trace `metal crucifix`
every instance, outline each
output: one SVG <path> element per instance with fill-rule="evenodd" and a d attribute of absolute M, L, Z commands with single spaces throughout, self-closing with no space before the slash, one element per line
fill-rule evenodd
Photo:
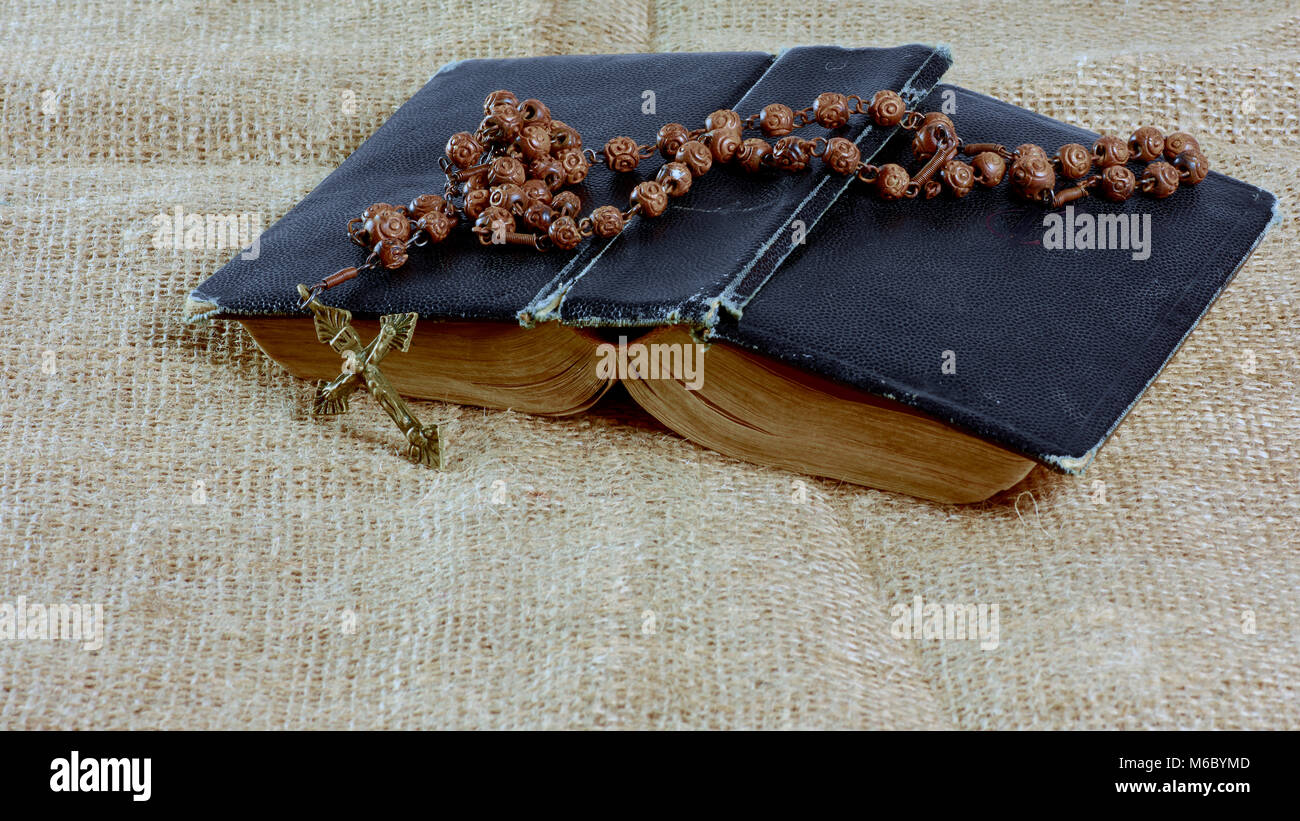
<path fill-rule="evenodd" d="M 349 396 L 363 386 L 390 416 L 408 440 L 403 454 L 415 463 L 440 469 L 444 467 L 443 442 L 438 425 L 423 426 L 412 414 L 408 405 L 377 365 L 394 348 L 405 353 L 409 348 L 418 317 L 417 312 L 380 316 L 380 331 L 369 344 L 363 345 L 357 332 L 351 325 L 352 315 L 348 310 L 322 305 L 308 287 L 299 284 L 298 291 L 308 309 L 312 312 L 318 340 L 329 345 L 343 357 L 342 373 L 331 381 L 318 383 L 312 411 L 316 415 L 334 415 L 347 411 Z"/>

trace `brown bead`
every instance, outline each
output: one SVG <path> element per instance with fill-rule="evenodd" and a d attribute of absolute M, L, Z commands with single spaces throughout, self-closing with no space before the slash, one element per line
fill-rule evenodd
<path fill-rule="evenodd" d="M 527 180 L 527 173 L 523 164 L 517 159 L 507 156 L 502 156 L 493 160 L 488 173 L 488 186 L 495 186 L 510 183 L 520 185 Z"/>
<path fill-rule="evenodd" d="M 1032 143 L 1027 143 L 1021 145 L 1016 148 L 1014 154 L 1016 159 L 1027 156 L 1038 156 L 1047 161 L 1049 158 L 1045 150 L 1039 145 Z"/>
<path fill-rule="evenodd" d="M 904 197 L 911 180 L 910 175 L 902 166 L 891 163 L 880 167 L 875 182 L 877 192 L 881 199 L 891 201 Z"/>
<path fill-rule="evenodd" d="M 390 270 L 402 267 L 408 261 L 408 255 L 404 243 L 386 239 L 378 242 L 376 248 L 382 265 Z"/>
<path fill-rule="evenodd" d="M 530 177 L 542 181 L 553 191 L 557 191 L 566 184 L 567 173 L 561 160 L 552 157 L 550 158 L 541 158 L 532 162 L 528 170 Z"/>
<path fill-rule="evenodd" d="M 521 214 L 528 202 L 528 198 L 521 185 L 510 183 L 505 183 L 492 188 L 489 202 L 491 206 L 501 207 L 513 214 Z"/>
<path fill-rule="evenodd" d="M 512 92 L 505 90 L 499 90 L 493 92 L 486 97 L 483 107 L 483 111 L 485 115 L 489 114 L 495 108 L 501 104 L 507 104 L 513 107 L 518 107 L 518 101 L 516 97 Z"/>
<path fill-rule="evenodd" d="M 469 218 L 474 219 L 478 217 L 490 204 L 490 191 L 487 189 L 476 189 L 465 193 L 463 210 Z"/>
<path fill-rule="evenodd" d="M 1088 174 L 1092 166 L 1092 155 L 1085 146 L 1075 143 L 1068 143 L 1059 148 L 1057 154 L 1057 162 L 1063 176 L 1069 179 L 1080 179 Z"/>
<path fill-rule="evenodd" d="M 706 118 L 705 125 L 706 131 L 729 131 L 740 132 L 742 128 L 742 119 L 736 111 L 729 109 L 717 109 Z"/>
<path fill-rule="evenodd" d="M 623 229 L 625 221 L 622 214 L 617 207 L 610 205 L 603 205 L 593 211 L 591 216 L 592 226 L 595 234 L 603 238 L 611 238 L 619 234 Z"/>
<path fill-rule="evenodd" d="M 849 174 L 855 172 L 861 160 L 861 153 L 858 147 L 852 141 L 842 137 L 832 137 L 827 143 L 822 157 L 823 161 L 831 171 L 840 174 Z"/>
<path fill-rule="evenodd" d="M 806 168 L 811 155 L 810 147 L 812 143 L 795 136 L 788 136 L 780 139 L 774 145 L 769 161 L 772 166 L 785 171 L 800 171 Z"/>
<path fill-rule="evenodd" d="M 483 146 L 472 134 L 463 131 L 453 134 L 448 140 L 445 147 L 445 152 L 448 158 L 453 164 L 462 169 L 467 168 L 477 163 L 484 150 Z"/>
<path fill-rule="evenodd" d="M 573 217 L 567 216 L 559 216 L 552 221 L 547 232 L 552 243 L 561 250 L 571 250 L 577 247 L 582 241 L 582 233 Z"/>
<path fill-rule="evenodd" d="M 961 198 L 967 195 L 972 189 L 975 181 L 973 168 L 963 161 L 954 159 L 945 164 L 940 174 L 952 194 L 957 198 Z"/>
<path fill-rule="evenodd" d="M 1136 189 L 1136 178 L 1132 171 L 1123 165 L 1114 165 L 1105 168 L 1098 179 L 1097 190 L 1103 198 L 1113 202 L 1122 202 L 1130 198 Z"/>
<path fill-rule="evenodd" d="M 495 107 L 482 120 L 479 127 L 479 134 L 487 141 L 494 144 L 508 144 L 517 136 L 524 123 L 517 109 L 513 106 L 503 103 Z"/>
<path fill-rule="evenodd" d="M 672 161 L 683 144 L 691 139 L 689 131 L 682 125 L 678 123 L 668 123 L 659 130 L 656 140 L 656 145 L 660 153 L 665 159 Z"/>
<path fill-rule="evenodd" d="M 450 233 L 456 222 L 455 218 L 448 216 L 443 210 L 434 210 L 422 215 L 416 224 L 432 242 L 439 242 L 445 239 Z"/>
<path fill-rule="evenodd" d="M 1138 160 L 1148 162 L 1156 159 L 1162 156 L 1164 149 L 1164 136 L 1160 130 L 1151 126 L 1141 126 L 1134 131 L 1128 142 L 1130 153 Z"/>
<path fill-rule="evenodd" d="M 997 186 L 1005 176 L 1006 164 L 1002 156 L 994 152 L 986 151 L 980 153 L 973 158 L 972 165 L 975 181 L 981 185 L 989 188 Z"/>
<path fill-rule="evenodd" d="M 567 149 L 556 156 L 564 171 L 564 184 L 569 185 L 576 185 L 581 183 L 587 176 L 590 166 L 582 152 L 577 149 Z"/>
<path fill-rule="evenodd" d="M 739 132 L 728 129 L 708 131 L 704 136 L 703 142 L 708 145 L 715 161 L 719 163 L 729 162 L 735 155 L 741 146 Z"/>
<path fill-rule="evenodd" d="M 690 189 L 692 182 L 692 175 L 685 164 L 674 161 L 663 165 L 659 170 L 655 178 L 661 185 L 670 197 L 679 197 L 685 195 Z"/>
<path fill-rule="evenodd" d="M 1200 150 L 1200 146 L 1196 139 L 1189 134 L 1184 132 L 1174 132 L 1166 137 L 1164 141 L 1164 156 L 1171 161 L 1177 158 L 1177 156 L 1189 148 Z"/>
<path fill-rule="evenodd" d="M 1093 150 L 1094 159 L 1098 167 L 1103 168 L 1119 165 L 1123 165 L 1130 160 L 1130 151 L 1126 143 L 1118 137 L 1111 135 L 1103 135 L 1094 143 Z"/>
<path fill-rule="evenodd" d="M 1015 159 L 1010 170 L 1010 183 L 1014 192 L 1025 199 L 1032 201 L 1043 201 L 1044 195 L 1051 196 L 1056 181 L 1053 166 L 1044 156 L 1030 152 Z"/>
<path fill-rule="evenodd" d="M 496 206 L 489 206 L 483 210 L 475 220 L 475 231 L 491 233 L 503 227 L 504 231 L 509 232 L 515 230 L 515 221 L 513 215 L 503 208 Z"/>
<path fill-rule="evenodd" d="M 1180 178 L 1178 169 L 1165 161 L 1156 161 L 1148 164 L 1139 183 L 1141 190 L 1146 194 L 1158 199 L 1165 198 L 1173 194 L 1179 186 Z"/>
<path fill-rule="evenodd" d="M 562 191 L 555 195 L 551 203 L 552 208 L 558 215 L 565 216 L 575 217 L 581 209 L 581 201 L 577 194 L 571 191 Z"/>
<path fill-rule="evenodd" d="M 946 114 L 940 111 L 934 111 L 924 114 L 921 123 L 921 127 L 936 122 L 944 122 L 954 133 L 956 128 L 954 121 Z"/>
<path fill-rule="evenodd" d="M 955 139 L 955 133 L 949 124 L 941 120 L 934 120 L 919 127 L 913 138 L 912 145 L 912 152 L 915 159 L 922 162 L 927 161 L 944 145 Z"/>
<path fill-rule="evenodd" d="M 753 137 L 744 140 L 735 155 L 734 159 L 746 172 L 755 173 L 761 170 L 766 158 L 770 156 L 772 149 L 771 145 L 761 138 Z"/>
<path fill-rule="evenodd" d="M 631 137 L 619 136 L 610 139 L 603 148 L 607 165 L 617 173 L 627 173 L 636 169 L 640 161 L 638 144 Z"/>
<path fill-rule="evenodd" d="M 372 244 L 385 240 L 391 240 L 403 244 L 412 234 L 411 221 L 403 209 L 384 203 L 376 203 L 368 208 L 363 215 L 364 227 Z"/>
<path fill-rule="evenodd" d="M 1187 148 L 1173 160 L 1173 164 L 1180 174 L 1180 180 L 1182 184 L 1196 185 L 1205 179 L 1209 170 L 1208 160 L 1198 148 Z"/>
<path fill-rule="evenodd" d="M 410 218 L 417 221 L 428 213 L 437 212 L 445 215 L 451 212 L 450 206 L 442 196 L 431 194 L 424 194 L 413 199 L 407 206 L 407 212 Z"/>
<path fill-rule="evenodd" d="M 519 103 L 517 107 L 524 125 L 539 125 L 545 127 L 548 131 L 552 120 L 549 108 L 539 100 L 529 98 Z"/>
<path fill-rule="evenodd" d="M 515 140 L 515 145 L 528 161 L 547 156 L 551 153 L 551 140 L 549 130 L 539 125 L 529 125 L 522 128 Z"/>
<path fill-rule="evenodd" d="M 841 128 L 848 123 L 851 113 L 848 101 L 844 94 L 833 92 L 824 92 L 817 97 L 813 106 L 815 119 L 818 124 L 829 129 Z"/>
<path fill-rule="evenodd" d="M 876 92 L 868 106 L 868 114 L 876 125 L 882 127 L 893 127 L 898 125 L 906 112 L 906 106 L 900 95 L 893 91 L 887 89 Z"/>
<path fill-rule="evenodd" d="M 695 178 L 701 177 L 709 171 L 712 165 L 713 159 L 712 151 L 699 140 L 689 140 L 681 146 L 674 159 L 685 164 Z"/>
<path fill-rule="evenodd" d="M 523 211 L 522 218 L 525 223 L 536 230 L 545 231 L 550 227 L 556 215 L 552 208 L 545 203 L 534 200 Z"/>
<path fill-rule="evenodd" d="M 538 201 L 544 204 L 551 204 L 553 195 L 550 188 L 543 180 L 537 179 L 528 179 L 521 187 L 526 199 L 530 201 Z"/>
<path fill-rule="evenodd" d="M 780 103 L 773 103 L 764 107 L 760 113 L 759 124 L 763 134 L 769 138 L 786 136 L 793 131 L 794 113 L 790 107 Z"/>
<path fill-rule="evenodd" d="M 552 120 L 549 130 L 553 153 L 566 149 L 581 149 L 582 141 L 580 133 L 574 128 L 559 120 Z"/>
<path fill-rule="evenodd" d="M 656 217 L 660 215 L 666 210 L 668 203 L 668 194 L 660 183 L 653 181 L 645 181 L 635 187 L 630 197 L 630 202 L 633 207 L 639 207 L 642 215 L 648 217 Z"/>

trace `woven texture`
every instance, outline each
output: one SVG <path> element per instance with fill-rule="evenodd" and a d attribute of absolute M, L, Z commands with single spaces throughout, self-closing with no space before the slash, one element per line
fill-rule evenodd
<path fill-rule="evenodd" d="M 1300 728 L 1297 375 L 1299 230 L 1300 15 L 1292 3 L 1255 4 L 1247 14 L 1213 3 L 1099 4 L 1076 26 L 1056 4 L 1016 0 L 954 17 L 950 3 L 844 4 L 773 8 L 738 2 L 593 5 L 487 2 L 442 12 L 415 5 L 71 3 L 6 3 L 0 19 L 0 249 L 0 362 L 0 602 L 102 604 L 106 631 L 102 650 L 41 638 L 0 640 L 0 726 L 8 728 L 312 728 L 427 727 Z M 447 61 L 464 57 L 677 50 L 777 49 L 799 43 L 888 44 L 949 41 L 957 63 L 946 79 L 1076 124 L 1123 134 L 1142 121 L 1195 132 L 1217 169 L 1278 193 L 1285 216 L 1080 480 L 1035 470 L 1025 484 L 979 507 L 953 508 L 749 465 L 686 443 L 616 396 L 585 416 L 555 420 L 420 401 L 418 415 L 447 424 L 449 469 L 436 474 L 401 461 L 395 428 L 365 396 L 333 422 L 306 418 L 307 389 L 264 358 L 237 324 L 189 327 L 180 320 L 184 295 L 230 256 L 230 249 L 154 247 L 156 213 L 259 214 L 266 226 L 289 208 Z M 893 607 L 924 602 L 998 605 L 997 649 L 971 641 L 899 639 Z M 322 272 L 339 267 L 322 248 Z"/>

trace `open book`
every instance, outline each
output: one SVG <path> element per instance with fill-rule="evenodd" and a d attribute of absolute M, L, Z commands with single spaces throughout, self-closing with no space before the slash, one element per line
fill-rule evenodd
<path fill-rule="evenodd" d="M 361 335 L 374 334 L 380 314 L 414 311 L 421 317 L 409 352 L 384 359 L 383 370 L 403 395 L 547 414 L 580 413 L 619 379 L 647 411 L 683 436 L 738 458 L 944 501 L 975 502 L 1016 484 L 1035 464 L 1080 473 L 1253 249 L 1273 218 L 1275 199 L 1266 192 L 1213 172 L 1202 184 L 1164 200 L 1084 201 L 1046 221 L 1043 208 L 1011 200 L 1005 186 L 955 198 L 881 202 L 856 181 L 823 170 L 753 176 L 717 166 L 657 220 L 634 219 L 620 236 L 565 253 L 482 246 L 467 231 L 413 253 L 403 270 L 361 277 L 325 293 L 321 301 L 352 311 Z M 965 140 L 1055 148 L 1070 141 L 1091 144 L 1096 135 L 975 93 L 937 83 L 950 61 L 944 49 L 908 46 L 888 49 L 796 48 L 784 52 L 594 56 L 464 61 L 446 66 L 324 182 L 262 236 L 257 259 L 236 258 L 189 295 L 190 317 L 239 319 L 266 353 L 300 378 L 329 379 L 339 373 L 338 355 L 317 341 L 310 318 L 298 311 L 295 286 L 361 260 L 342 228 L 373 201 L 401 202 L 443 189 L 437 159 L 449 134 L 477 121 L 483 97 L 499 87 L 541 99 L 592 143 L 622 134 L 647 143 L 665 121 L 694 126 L 723 104 L 748 115 L 775 101 L 801 108 L 826 89 L 869 96 L 880 88 L 899 90 L 910 107 L 950 112 Z M 857 116 L 835 134 L 855 140 L 867 161 L 912 166 L 909 135 Z M 648 160 L 632 175 L 595 168 L 579 191 L 585 207 L 624 202 L 634 184 L 658 168 Z M 643 114 L 644 90 L 654 91 L 655 115 Z"/>

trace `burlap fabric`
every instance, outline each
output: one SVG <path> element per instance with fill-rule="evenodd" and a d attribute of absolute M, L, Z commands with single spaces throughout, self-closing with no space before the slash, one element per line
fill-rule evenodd
<path fill-rule="evenodd" d="M 1278 193 L 1286 216 L 1299 213 L 1300 14 L 1292 4 L 1100 4 L 1085 11 L 1019 0 L 957 15 L 945 4 L 598 3 L 591 7 L 497 1 L 458 7 L 290 3 L 133 5 L 5 3 L 0 100 L 3 394 L 0 400 L 0 602 L 102 604 L 106 629 L 102 650 L 41 638 L 0 640 L 0 725 L 11 728 L 285 728 L 480 727 L 1245 728 L 1300 726 L 1297 526 L 1297 220 L 1285 216 L 1081 480 L 1036 470 L 1023 486 L 979 507 L 955 508 L 752 466 L 688 444 L 618 398 L 581 417 L 554 420 L 421 401 L 418 413 L 448 425 L 450 467 L 438 474 L 402 462 L 393 426 L 364 396 L 337 422 L 307 419 L 307 389 L 264 359 L 237 324 L 191 328 L 180 320 L 184 295 L 230 255 L 230 249 L 156 247 L 156 213 L 282 215 L 446 61 L 467 57 L 672 50 L 776 49 L 798 43 L 950 42 L 957 62 L 948 79 L 1076 124 L 1122 133 L 1145 121 L 1194 131 L 1217 168 Z M 970 640 L 899 639 L 893 607 L 923 602 L 999 605 L 997 649 Z M 338 262 L 322 248 L 322 271 Z"/>

